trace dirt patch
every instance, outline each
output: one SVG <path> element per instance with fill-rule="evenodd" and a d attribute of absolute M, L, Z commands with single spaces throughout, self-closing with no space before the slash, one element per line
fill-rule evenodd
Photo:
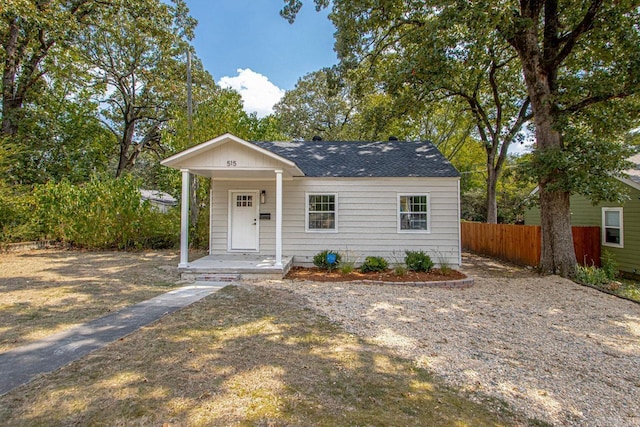
<path fill-rule="evenodd" d="M 330 272 L 316 268 L 293 267 L 286 276 L 285 279 L 303 280 L 318 282 L 337 282 L 360 281 L 397 282 L 434 282 L 458 280 L 466 278 L 466 275 L 456 270 L 451 270 L 444 273 L 439 269 L 433 269 L 429 272 L 418 272 L 408 271 L 404 274 L 400 275 L 391 270 L 384 272 L 376 272 L 362 273 L 358 271 L 354 271 L 350 273 L 342 273 L 336 270 Z"/>
<path fill-rule="evenodd" d="M 539 276 L 533 267 L 527 267 L 509 263 L 502 260 L 495 259 L 465 251 L 462 256 L 462 264 L 460 270 L 470 276 L 488 278 L 529 278 Z"/>

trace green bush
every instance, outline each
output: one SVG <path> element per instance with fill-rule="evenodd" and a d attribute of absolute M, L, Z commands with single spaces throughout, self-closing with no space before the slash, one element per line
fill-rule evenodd
<path fill-rule="evenodd" d="M 102 179 L 96 178 L 82 185 L 74 185 L 64 180 L 58 183 L 48 183 L 34 188 L 34 200 L 31 227 L 44 239 L 54 240 L 89 249 L 166 248 L 176 246 L 179 234 L 179 217 L 177 211 L 165 215 L 152 209 L 148 201 L 142 203 L 139 190 L 140 182 L 130 177 L 125 176 L 117 179 L 109 178 Z"/>
<path fill-rule="evenodd" d="M 341 255 L 337 252 L 330 250 L 325 250 L 320 252 L 314 256 L 313 261 L 314 265 L 321 269 L 326 270 L 330 270 L 340 265 L 341 259 Z M 327 260 L 327 254 L 334 254 L 336 257 L 336 262 L 332 265 L 329 264 Z"/>
<path fill-rule="evenodd" d="M 600 286 L 607 285 L 614 281 L 618 272 L 617 264 L 614 259 L 612 254 L 608 251 L 604 251 L 601 258 L 602 262 L 602 267 L 600 268 L 593 266 L 585 266 L 577 265 L 576 268 L 575 281 L 579 283 L 596 286 Z"/>
<path fill-rule="evenodd" d="M 363 273 L 372 272 L 383 272 L 388 270 L 388 263 L 385 259 L 381 257 L 376 257 L 370 256 L 365 258 L 365 262 L 361 265 L 359 270 Z"/>
<path fill-rule="evenodd" d="M 422 251 L 405 251 L 406 256 L 405 259 L 405 264 L 409 270 L 413 271 L 422 272 L 420 271 L 429 272 L 433 267 L 433 262 L 429 256 Z"/>
<path fill-rule="evenodd" d="M 586 266 L 576 265 L 576 271 L 575 280 L 579 283 L 595 286 L 600 286 L 605 285 L 611 282 L 607 275 L 605 271 L 594 266 Z"/>
<path fill-rule="evenodd" d="M 33 200 L 32 191 L 25 189 L 19 189 L 11 188 L 0 180 L 0 242 L 7 243 L 35 240 L 39 238 L 37 230 L 34 231 L 30 225 L 30 221 L 33 209 Z"/>

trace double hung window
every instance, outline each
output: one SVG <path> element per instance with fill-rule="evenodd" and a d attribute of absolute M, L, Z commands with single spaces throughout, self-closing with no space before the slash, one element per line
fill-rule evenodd
<path fill-rule="evenodd" d="M 429 221 L 429 194 L 412 194 L 410 195 L 402 194 L 398 196 L 398 232 L 430 232 Z"/>
<path fill-rule="evenodd" d="M 619 207 L 615 208 L 602 208 L 602 244 L 606 246 L 618 247 L 623 248 L 623 208 Z"/>
<path fill-rule="evenodd" d="M 337 231 L 337 198 L 336 194 L 307 194 L 306 231 L 326 231 L 333 232 Z"/>

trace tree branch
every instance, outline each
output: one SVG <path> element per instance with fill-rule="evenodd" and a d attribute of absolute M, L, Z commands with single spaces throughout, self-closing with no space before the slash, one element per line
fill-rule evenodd
<path fill-rule="evenodd" d="M 586 98 L 578 103 L 561 110 L 562 112 L 567 113 L 574 113 L 579 111 L 592 105 L 614 99 L 622 99 L 632 95 L 636 92 L 632 90 L 625 90 L 619 92 L 613 93 L 603 94 Z"/>
<path fill-rule="evenodd" d="M 546 68 L 557 68 L 567 57 L 572 51 L 576 43 L 581 36 L 592 28 L 597 14 L 600 10 L 602 8 L 603 0 L 592 0 L 589 8 L 580 23 L 567 35 L 559 39 L 559 43 L 564 43 L 564 45 L 558 54 L 553 57 L 546 57 L 548 63 Z"/>

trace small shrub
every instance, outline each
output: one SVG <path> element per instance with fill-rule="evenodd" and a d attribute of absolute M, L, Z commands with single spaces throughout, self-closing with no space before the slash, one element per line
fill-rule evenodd
<path fill-rule="evenodd" d="M 360 266 L 360 272 L 364 273 L 371 272 L 383 272 L 388 270 L 388 263 L 385 259 L 381 257 L 376 257 L 370 256 L 365 258 L 365 262 Z"/>
<path fill-rule="evenodd" d="M 575 280 L 579 283 L 595 286 L 602 286 L 607 284 L 611 282 L 611 279 L 608 278 L 606 272 L 602 269 L 598 268 L 595 266 L 586 266 L 576 265 L 576 271 Z"/>
<path fill-rule="evenodd" d="M 436 249 L 434 251 L 437 258 L 440 272 L 445 276 L 450 274 L 452 270 L 451 266 L 446 255 L 441 252 L 441 251 Z"/>
<path fill-rule="evenodd" d="M 602 264 L 602 269 L 607 278 L 611 281 L 615 279 L 618 273 L 618 266 L 611 252 L 605 250 L 602 254 L 601 260 Z"/>
<path fill-rule="evenodd" d="M 354 271 L 356 262 L 358 257 L 355 253 L 351 251 L 347 248 L 346 250 L 340 253 L 341 255 L 340 265 L 339 269 L 342 274 L 348 274 Z"/>
<path fill-rule="evenodd" d="M 340 265 L 342 256 L 337 252 L 330 250 L 325 250 L 320 252 L 314 256 L 313 260 L 313 264 L 317 267 L 323 270 L 330 270 Z M 332 266 L 327 260 L 327 254 L 334 254 L 336 257 L 336 261 Z"/>
<path fill-rule="evenodd" d="M 396 265 L 395 265 L 393 270 L 396 275 L 401 277 L 405 275 L 407 273 L 407 269 L 404 265 L 398 264 Z"/>
<path fill-rule="evenodd" d="M 340 265 L 339 269 L 342 274 L 348 274 L 354 271 L 355 267 L 353 263 L 351 262 L 344 262 Z"/>
<path fill-rule="evenodd" d="M 429 272 L 433 267 L 433 262 L 429 256 L 422 251 L 405 251 L 406 256 L 405 259 L 405 263 L 409 270 L 413 271 L 422 272 L 420 271 Z"/>

